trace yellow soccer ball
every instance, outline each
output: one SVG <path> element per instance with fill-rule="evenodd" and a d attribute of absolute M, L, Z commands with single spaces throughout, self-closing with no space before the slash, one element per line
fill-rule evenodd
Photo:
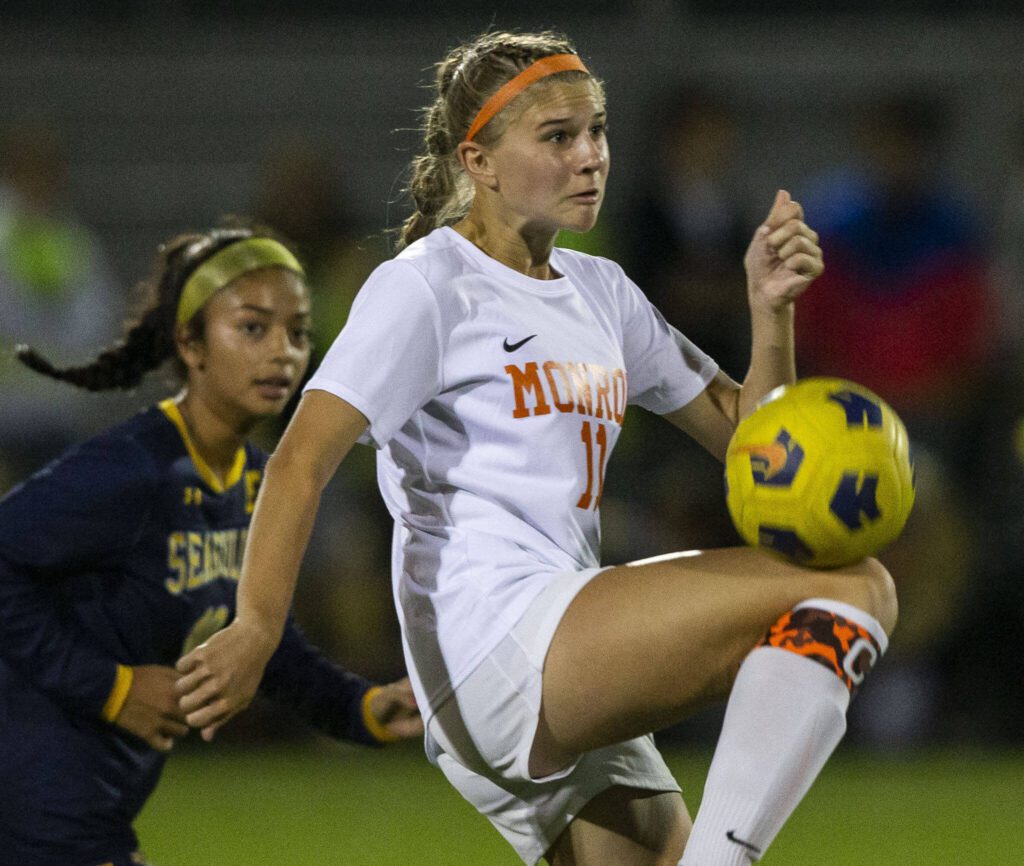
<path fill-rule="evenodd" d="M 734 524 L 745 543 L 772 551 L 808 567 L 830 568 L 849 564 L 879 552 L 898 537 L 908 518 L 915 499 L 914 476 L 905 426 L 895 412 L 873 392 L 853 382 L 836 378 L 809 378 L 772 390 L 737 428 L 729 444 L 725 462 L 727 505 Z"/>

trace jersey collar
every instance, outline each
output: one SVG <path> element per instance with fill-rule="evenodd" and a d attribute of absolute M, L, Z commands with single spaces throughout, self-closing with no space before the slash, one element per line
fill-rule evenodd
<path fill-rule="evenodd" d="M 159 403 L 158 407 L 178 430 L 184 445 L 199 475 L 211 490 L 216 493 L 222 493 L 236 484 L 241 478 L 245 466 L 246 458 L 244 446 L 239 448 L 233 465 L 223 483 L 212 470 L 197 450 L 190 436 L 183 417 L 173 398 L 167 398 Z"/>

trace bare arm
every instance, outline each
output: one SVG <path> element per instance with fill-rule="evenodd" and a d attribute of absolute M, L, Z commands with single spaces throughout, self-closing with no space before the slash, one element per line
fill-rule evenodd
<path fill-rule="evenodd" d="M 369 421 L 346 401 L 324 391 L 311 391 L 304 395 L 292 420 L 269 462 L 251 522 L 237 595 L 237 610 L 234 622 L 178 661 L 180 705 L 190 726 L 201 728 L 204 739 L 210 740 L 218 728 L 252 701 L 267 663 L 279 643 L 295 589 L 298 573 L 313 527 L 322 491 Z"/>
<path fill-rule="evenodd" d="M 704 391 L 688 405 L 665 415 L 668 420 L 688 434 L 720 460 L 724 460 L 728 442 L 738 422 L 752 412 L 758 401 L 773 389 L 796 380 L 794 336 L 794 301 L 824 269 L 817 234 L 803 222 L 803 208 L 784 191 L 779 191 L 768 216 L 753 238 L 745 257 L 752 331 L 751 365 L 741 385 L 720 371 Z"/>

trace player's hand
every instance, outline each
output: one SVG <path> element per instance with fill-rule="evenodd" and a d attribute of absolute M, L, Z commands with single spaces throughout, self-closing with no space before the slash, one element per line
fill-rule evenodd
<path fill-rule="evenodd" d="M 153 748 L 162 752 L 170 752 L 176 740 L 186 735 L 189 731 L 184 714 L 179 708 L 175 686 L 179 675 L 173 668 L 159 665 L 133 666 L 131 687 L 113 724 L 142 739 Z"/>
<path fill-rule="evenodd" d="M 179 660 L 175 668 L 181 676 L 177 683 L 178 703 L 189 726 L 200 729 L 203 739 L 209 742 L 220 727 L 250 704 L 257 691 L 266 664 L 276 648 L 276 642 L 265 633 L 236 619 Z"/>
<path fill-rule="evenodd" d="M 805 223 L 803 209 L 785 190 L 779 190 L 768 216 L 756 232 L 744 258 L 749 293 L 752 309 L 765 308 L 773 311 L 781 309 L 794 301 L 824 269 L 822 252 L 818 244 L 818 234 Z"/>
<path fill-rule="evenodd" d="M 424 731 L 423 723 L 408 677 L 383 686 L 376 691 L 369 703 L 369 710 L 377 724 L 387 732 L 390 739 L 407 739 L 422 736 Z"/>

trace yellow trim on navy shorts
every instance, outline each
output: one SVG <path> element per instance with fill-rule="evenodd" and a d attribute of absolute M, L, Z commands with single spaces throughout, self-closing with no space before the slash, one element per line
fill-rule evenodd
<path fill-rule="evenodd" d="M 370 705 L 375 695 L 384 690 L 382 686 L 372 686 L 364 695 L 362 699 L 362 716 L 364 725 L 368 732 L 377 740 L 382 743 L 394 742 L 399 738 L 378 722 L 371 709 Z"/>
<path fill-rule="evenodd" d="M 129 666 L 118 664 L 114 685 L 102 710 L 102 719 L 112 723 L 120 713 L 128 694 L 133 681 L 133 670 Z"/>
<path fill-rule="evenodd" d="M 223 483 L 219 479 L 196 449 L 179 408 L 172 397 L 159 402 L 158 406 L 177 429 L 182 439 L 187 451 L 201 478 L 215 493 L 222 493 L 237 483 L 241 479 L 245 465 L 246 459 L 244 447 L 239 448 L 233 465 Z"/>

